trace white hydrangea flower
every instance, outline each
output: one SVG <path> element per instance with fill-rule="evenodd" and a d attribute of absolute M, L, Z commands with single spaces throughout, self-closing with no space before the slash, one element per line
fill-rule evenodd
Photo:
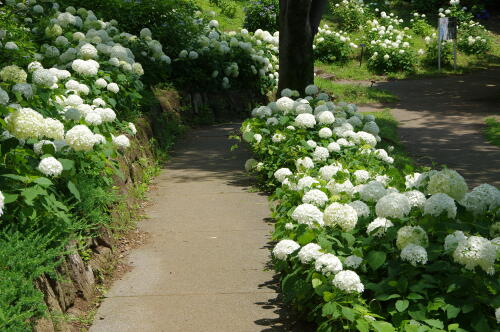
<path fill-rule="evenodd" d="M 292 97 L 293 91 L 291 89 L 287 88 L 286 88 L 281 91 L 281 96 L 284 97 Z"/>
<path fill-rule="evenodd" d="M 98 53 L 97 49 L 91 44 L 87 43 L 80 47 L 80 49 L 78 53 L 78 56 L 85 60 L 97 58 L 98 54 Z"/>
<path fill-rule="evenodd" d="M 297 127 L 302 128 L 313 128 L 316 124 L 316 120 L 314 116 L 314 115 L 306 113 L 302 114 L 299 114 L 295 119 L 295 123 Z"/>
<path fill-rule="evenodd" d="M 363 183 L 367 182 L 370 178 L 370 174 L 368 171 L 364 170 L 356 170 L 354 173 L 355 178 L 358 183 Z"/>
<path fill-rule="evenodd" d="M 306 113 L 311 114 L 312 112 L 313 111 L 311 106 L 307 103 L 296 102 L 295 105 L 295 113 L 298 114 L 302 114 Z"/>
<path fill-rule="evenodd" d="M 327 147 L 328 151 L 331 152 L 340 152 L 341 150 L 341 146 L 336 142 L 331 142 Z"/>
<path fill-rule="evenodd" d="M 287 97 L 281 97 L 283 98 L 279 98 L 276 102 L 276 105 L 277 109 L 285 114 L 291 113 L 293 111 L 295 103 L 291 98 Z"/>
<path fill-rule="evenodd" d="M 426 201 L 426 196 L 421 192 L 417 190 L 413 190 L 411 191 L 406 192 L 402 193 L 408 198 L 411 207 L 422 208 L 424 205 Z"/>
<path fill-rule="evenodd" d="M 57 140 L 62 140 L 64 137 L 64 124 L 58 120 L 50 118 L 45 118 L 44 121 L 43 125 L 44 129 L 43 130 L 43 134 L 45 137 Z"/>
<path fill-rule="evenodd" d="M 359 200 L 357 200 L 350 203 L 348 204 L 355 209 L 358 216 L 358 218 L 365 217 L 369 217 L 370 215 L 370 210 L 368 206 L 363 202 Z"/>
<path fill-rule="evenodd" d="M 492 210 L 500 206 L 500 190 L 488 184 L 483 184 L 473 189 L 470 193 L 467 193 L 464 197 L 459 203 L 463 206 L 469 211 L 477 215 L 485 213 L 488 210 Z"/>
<path fill-rule="evenodd" d="M 401 259 L 410 263 L 411 265 L 416 266 L 419 264 L 426 264 L 428 258 L 426 249 L 421 246 L 417 245 L 411 243 L 404 247 L 401 252 Z"/>
<path fill-rule="evenodd" d="M 257 143 L 261 143 L 260 142 L 262 139 L 262 135 L 260 134 L 254 134 L 253 138 Z"/>
<path fill-rule="evenodd" d="M 481 267 L 487 274 L 493 275 L 496 271 L 494 266 L 497 255 L 497 247 L 487 239 L 479 236 L 472 236 L 458 243 L 458 245 L 453 254 L 454 261 L 462 265 L 469 270 L 473 270 L 477 266 Z"/>
<path fill-rule="evenodd" d="M 109 83 L 106 88 L 109 91 L 116 94 L 117 93 L 118 93 L 120 89 L 119 90 L 119 86 L 115 83 Z"/>
<path fill-rule="evenodd" d="M 133 135 L 136 135 L 137 134 L 137 130 L 135 125 L 133 124 L 135 123 L 129 122 L 127 126 L 128 126 L 128 127 L 131 131 Z"/>
<path fill-rule="evenodd" d="M 318 258 L 324 254 L 321 251 L 321 247 L 317 244 L 313 243 L 309 243 L 307 244 L 301 248 L 298 254 L 299 260 L 304 264 L 308 264 L 314 261 Z"/>
<path fill-rule="evenodd" d="M 305 176 L 301 178 L 300 178 L 297 184 L 297 190 L 303 190 L 307 188 L 311 188 L 314 184 L 319 184 L 318 180 L 310 176 Z"/>
<path fill-rule="evenodd" d="M 397 235 L 396 245 L 400 250 L 407 246 L 407 245 L 412 244 L 418 245 L 423 247 L 427 247 L 428 243 L 428 238 L 427 234 L 423 228 L 419 226 L 403 226 L 398 230 Z"/>
<path fill-rule="evenodd" d="M 379 200 L 384 196 L 386 195 L 386 190 L 383 184 L 378 181 L 372 181 L 362 186 L 360 190 L 359 189 L 360 198 L 365 201 L 370 202 L 375 202 Z"/>
<path fill-rule="evenodd" d="M 288 168 L 281 168 L 276 171 L 275 170 L 274 176 L 280 183 L 284 183 L 282 182 L 289 176 L 293 174 Z"/>
<path fill-rule="evenodd" d="M 94 137 L 96 144 L 105 144 L 107 142 L 105 137 L 103 135 L 99 134 L 95 134 Z"/>
<path fill-rule="evenodd" d="M 448 218 L 455 218 L 457 213 L 457 208 L 454 201 L 451 197 L 446 194 L 442 193 L 438 193 L 431 196 L 424 204 L 424 215 L 428 214 L 436 217 L 442 214 L 440 213 L 446 212 Z"/>
<path fill-rule="evenodd" d="M 123 149 L 130 147 L 130 140 L 124 135 L 120 135 L 115 137 L 113 135 L 112 140 L 112 141 L 118 148 Z"/>
<path fill-rule="evenodd" d="M 344 265 L 349 268 L 354 269 L 356 269 L 362 264 L 363 260 L 361 257 L 355 255 L 351 255 L 347 257 L 346 258 L 344 261 Z"/>
<path fill-rule="evenodd" d="M 50 70 L 46 69 L 36 69 L 33 73 L 32 79 L 35 84 L 44 87 L 50 87 L 57 83 L 58 79 L 57 78 Z"/>
<path fill-rule="evenodd" d="M 379 199 L 375 207 L 377 216 L 380 217 L 389 217 L 393 218 L 400 219 L 407 215 L 410 211 L 411 207 L 408 199 L 405 195 L 397 193 L 390 193 Z"/>
<path fill-rule="evenodd" d="M 45 124 L 43 116 L 41 114 L 30 108 L 19 108 L 14 112 L 8 115 L 5 119 L 7 125 L 7 129 L 11 135 L 19 139 L 24 139 L 37 138 L 43 135 L 45 127 L 44 124 Z"/>
<path fill-rule="evenodd" d="M 328 181 L 332 179 L 342 168 L 338 166 L 332 165 L 327 165 L 329 166 L 324 166 L 319 169 L 319 171 L 321 178 Z"/>
<path fill-rule="evenodd" d="M 327 185 L 327 187 L 333 195 L 334 194 L 338 194 L 345 193 L 350 196 L 354 194 L 354 187 L 350 180 L 346 180 L 342 183 L 337 182 L 333 180 L 331 180 Z"/>
<path fill-rule="evenodd" d="M 42 159 L 39 164 L 37 168 L 40 172 L 47 176 L 58 176 L 62 173 L 63 169 L 62 165 L 56 158 L 52 157 L 47 157 L 43 159 Z"/>
<path fill-rule="evenodd" d="M 322 191 L 318 189 L 312 189 L 307 192 L 302 198 L 302 202 L 304 203 L 308 203 L 316 206 L 321 207 L 328 201 L 328 196 Z"/>
<path fill-rule="evenodd" d="M 413 174 L 405 176 L 405 185 L 407 189 L 417 188 L 420 186 L 420 182 L 422 179 L 422 174 L 420 173 L 413 173 Z"/>
<path fill-rule="evenodd" d="M 446 236 L 444 240 L 444 247 L 445 251 L 454 251 L 457 247 L 460 242 L 467 240 L 467 236 L 461 231 L 455 231 L 455 232 Z"/>
<path fill-rule="evenodd" d="M 53 149 L 56 150 L 56 146 L 55 145 L 52 141 L 46 140 L 41 140 L 33 145 L 33 149 L 35 153 L 39 155 L 43 153 L 43 146 L 47 145 L 51 145 L 55 148 Z"/>
<path fill-rule="evenodd" d="M 293 212 L 291 218 L 296 221 L 300 224 L 305 224 L 311 227 L 318 225 L 323 226 L 323 213 L 315 206 L 311 204 L 302 204 L 297 206 Z"/>
<path fill-rule="evenodd" d="M 96 143 L 94 135 L 88 127 L 84 125 L 77 125 L 72 128 L 66 132 L 65 139 L 66 143 L 72 148 L 76 151 L 90 151 Z"/>
<path fill-rule="evenodd" d="M 100 78 L 95 81 L 96 86 L 100 88 L 106 88 L 108 84 L 106 80 L 102 78 Z"/>
<path fill-rule="evenodd" d="M 368 121 L 370 122 L 366 122 L 363 128 L 363 131 L 367 132 L 373 135 L 378 135 L 380 131 L 379 127 L 375 121 Z"/>
<path fill-rule="evenodd" d="M 82 75 L 87 76 L 93 76 L 97 75 L 100 66 L 99 63 L 94 60 L 87 60 L 77 59 L 73 61 L 71 66 L 73 70 Z"/>
<path fill-rule="evenodd" d="M 427 188 L 427 192 L 430 194 L 444 193 L 458 201 L 459 200 L 463 199 L 468 190 L 468 187 L 466 183 L 464 178 L 454 170 L 444 169 L 444 170 L 437 172 L 430 176 Z"/>
<path fill-rule="evenodd" d="M 88 124 L 97 126 L 102 124 L 103 120 L 100 113 L 94 110 L 94 111 L 87 113 L 84 118 L 85 122 Z"/>
<path fill-rule="evenodd" d="M 328 253 L 326 253 L 317 258 L 316 257 L 315 267 L 316 271 L 324 273 L 330 273 L 334 274 L 339 272 L 342 271 L 343 267 L 341 262 L 338 257 L 332 254 Z"/>
<path fill-rule="evenodd" d="M 303 157 L 305 158 L 300 158 L 295 162 L 297 169 L 303 168 L 306 169 L 310 169 L 314 167 L 314 163 L 312 159 L 308 157 Z"/>
<path fill-rule="evenodd" d="M 332 282 L 335 287 L 346 292 L 351 293 L 362 293 L 364 290 L 364 285 L 362 284 L 358 274 L 353 271 L 348 270 L 344 270 L 336 274 Z"/>
<path fill-rule="evenodd" d="M 273 250 L 273 253 L 274 257 L 280 260 L 286 260 L 288 256 L 300 248 L 300 245 L 294 241 L 293 240 L 285 239 L 277 243 Z"/>
<path fill-rule="evenodd" d="M 294 224 L 290 223 L 286 223 L 285 225 L 285 229 L 290 230 L 292 230 L 294 228 Z"/>
<path fill-rule="evenodd" d="M 322 111 L 318 116 L 318 122 L 321 124 L 326 125 L 333 124 L 335 121 L 335 117 L 333 113 L 329 111 Z"/>
<path fill-rule="evenodd" d="M 389 220 L 385 218 L 381 218 L 379 217 L 374 220 L 367 226 L 367 231 L 365 232 L 369 235 L 376 237 L 381 237 L 386 233 L 387 229 L 394 226 L 394 224 Z M 375 232 L 373 231 L 378 230 Z"/>
<path fill-rule="evenodd" d="M 8 93 L 1 88 L 0 89 L 0 105 L 7 105 L 10 99 Z"/>
<path fill-rule="evenodd" d="M 495 315 L 497 323 L 499 323 L 500 325 L 500 307 L 498 307 L 497 309 L 496 307 L 495 314 Z M 0 210 L 1 212 L 1 207 Z"/>
<path fill-rule="evenodd" d="M 317 143 L 313 140 L 310 140 L 306 141 L 306 144 L 311 148 L 315 148 L 317 147 Z"/>
<path fill-rule="evenodd" d="M 308 85 L 305 89 L 305 93 L 310 96 L 318 94 L 319 90 L 317 86 L 313 85 Z"/>
<path fill-rule="evenodd" d="M 329 157 L 329 153 L 328 149 L 320 146 L 316 146 L 315 150 L 312 155 L 314 161 L 326 161 Z"/>
<path fill-rule="evenodd" d="M 333 134 L 331 129 L 326 127 L 319 130 L 318 134 L 320 138 L 328 138 L 332 137 Z"/>
<path fill-rule="evenodd" d="M 353 230 L 357 223 L 358 217 L 356 210 L 349 205 L 334 202 L 325 209 L 323 218 L 324 224 L 332 227 L 338 225 L 343 231 L 347 232 Z"/>

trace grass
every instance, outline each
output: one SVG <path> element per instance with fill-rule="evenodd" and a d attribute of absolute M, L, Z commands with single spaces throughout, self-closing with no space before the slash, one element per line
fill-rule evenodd
<path fill-rule="evenodd" d="M 216 18 L 219 22 L 220 28 L 225 31 L 239 31 L 243 27 L 243 23 L 245 18 L 245 14 L 243 9 L 248 1 L 242 0 L 231 0 L 236 6 L 236 15 L 232 18 L 228 17 L 221 13 L 221 9 L 215 5 L 211 4 L 209 0 L 195 0 L 195 3 L 200 7 L 202 11 L 207 12 L 214 11 L 216 14 L 215 20 Z"/>
<path fill-rule="evenodd" d="M 397 97 L 388 91 L 372 87 L 364 86 L 357 84 L 342 84 L 319 77 L 315 77 L 315 84 L 322 90 L 337 97 L 339 99 L 347 102 L 359 104 L 376 103 L 389 103 L 398 101 Z"/>
<path fill-rule="evenodd" d="M 492 144 L 498 146 L 500 146 L 500 121 L 499 121 L 495 118 L 489 118 L 485 119 L 486 127 L 484 131 L 484 134 L 487 140 Z"/>

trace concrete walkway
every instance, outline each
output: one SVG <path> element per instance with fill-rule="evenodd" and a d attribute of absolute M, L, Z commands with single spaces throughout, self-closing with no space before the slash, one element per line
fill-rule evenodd
<path fill-rule="evenodd" d="M 265 271 L 269 258 L 269 235 L 273 225 L 268 224 L 269 210 L 267 197 L 250 191 L 250 178 L 242 171 L 249 154 L 241 149 L 231 153 L 228 134 L 240 125 L 222 125 L 194 131 L 177 144 L 176 152 L 156 181 L 156 189 L 150 193 L 152 204 L 146 211 L 148 219 L 138 225 L 140 229 L 151 234 L 147 244 L 131 252 L 128 258 L 133 270 L 114 283 L 97 313 L 90 332 L 162 331 L 166 332 L 213 331 L 221 332 L 252 331 L 287 331 L 292 329 L 284 320 L 284 312 L 278 304 L 272 271 Z"/>
<path fill-rule="evenodd" d="M 443 164 L 460 172 L 472 187 L 486 182 L 500 187 L 500 148 L 487 142 L 482 133 L 485 127 L 484 119 L 491 116 L 500 117 L 500 68 L 492 68 L 465 75 L 413 80 L 403 80 L 380 82 L 373 86 L 390 91 L 399 97 L 401 101 L 393 105 L 388 105 L 381 107 L 362 107 L 363 111 L 372 111 L 386 107 L 391 108 L 391 112 L 399 122 L 399 130 L 403 144 L 418 163 L 431 166 L 432 163 Z"/>

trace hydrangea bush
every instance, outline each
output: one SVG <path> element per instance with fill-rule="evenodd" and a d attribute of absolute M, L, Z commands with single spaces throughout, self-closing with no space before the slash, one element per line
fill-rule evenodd
<path fill-rule="evenodd" d="M 384 141 L 374 116 L 358 112 L 355 105 L 331 101 L 329 96 L 310 85 L 306 90 L 307 97 L 299 99 L 297 92 L 284 90 L 280 99 L 253 110 L 253 117 L 244 122 L 241 129 L 243 139 L 249 143 L 256 157 L 245 165 L 260 178 L 273 193 L 273 215 L 276 221 L 273 237 L 278 242 L 273 250 L 275 269 L 281 276 L 281 286 L 285 300 L 306 317 L 318 323 L 318 331 L 358 330 L 366 331 L 493 331 L 497 329 L 500 300 L 499 264 L 500 242 L 500 191 L 491 185 L 483 184 L 470 190 L 462 176 L 455 171 L 447 169 L 416 172 L 412 165 L 402 165 L 391 156 L 391 148 Z"/>
<path fill-rule="evenodd" d="M 64 246 L 70 238 L 78 241 L 94 235 L 97 229 L 110 224 L 109 208 L 117 201 L 117 194 L 113 187 L 113 178 L 121 177 L 116 160 L 131 144 L 130 139 L 138 132 L 133 122 L 141 112 L 144 67 L 168 70 L 170 59 L 164 54 L 161 43 L 153 39 L 149 29 L 145 29 L 137 36 L 119 30 L 117 22 L 100 20 L 92 11 L 73 7 L 62 8 L 54 1 L 35 2 L 8 1 L 0 10 L 0 124 L 1 128 L 0 147 L 2 158 L 0 162 L 0 247 L 1 265 L 0 272 L 1 308 L 0 329 L 7 331 L 27 331 L 33 318 L 44 313 L 43 296 L 34 286 L 34 279 L 45 273 L 55 274 L 56 256 L 65 254 Z M 26 254 L 21 257 L 7 248 L 16 248 Z M 147 62 L 138 62 L 139 57 Z"/>
<path fill-rule="evenodd" d="M 352 56 L 353 50 L 358 48 L 358 45 L 352 42 L 347 34 L 342 31 L 337 32 L 330 29 L 328 25 L 319 28 L 318 33 L 315 37 L 314 44 L 314 54 L 315 58 L 323 62 L 329 63 L 331 62 L 342 63 L 347 61 Z"/>

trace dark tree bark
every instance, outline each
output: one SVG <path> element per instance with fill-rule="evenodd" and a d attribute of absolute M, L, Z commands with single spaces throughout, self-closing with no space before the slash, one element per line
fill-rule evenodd
<path fill-rule="evenodd" d="M 279 74 L 279 91 L 285 88 L 296 90 L 303 94 L 306 86 L 314 83 L 313 39 L 318 30 L 319 25 L 328 0 L 280 0 L 280 15 Z"/>

